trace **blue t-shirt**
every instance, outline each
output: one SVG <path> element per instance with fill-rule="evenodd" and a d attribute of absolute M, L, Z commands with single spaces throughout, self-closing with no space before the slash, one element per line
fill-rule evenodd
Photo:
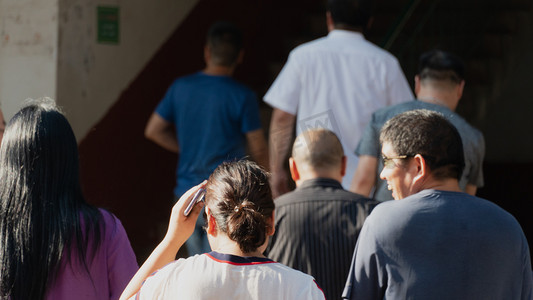
<path fill-rule="evenodd" d="M 219 164 L 225 161 L 243 158 L 246 154 L 246 133 L 261 128 L 258 105 L 254 92 L 250 89 L 228 76 L 213 76 L 200 72 L 176 79 L 168 90 L 165 96 L 156 108 L 156 112 L 165 120 L 174 124 L 180 149 L 177 171 L 177 185 L 174 191 L 175 196 L 179 196 L 193 186 L 206 179 Z"/>

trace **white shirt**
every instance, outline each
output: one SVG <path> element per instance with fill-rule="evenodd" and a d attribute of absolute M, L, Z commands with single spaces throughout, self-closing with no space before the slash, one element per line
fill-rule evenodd
<path fill-rule="evenodd" d="M 215 299 L 256 300 L 285 299 L 289 300 L 298 299 L 322 300 L 326 298 L 312 277 L 308 275 L 266 258 L 250 257 L 242 257 L 214 252 L 204 254 L 192 256 L 186 259 L 180 259 L 166 266 L 147 279 L 134 299 Z"/>
<path fill-rule="evenodd" d="M 343 187 L 348 189 L 358 161 L 354 151 L 365 127 L 374 111 L 383 107 L 415 99 L 396 58 L 384 50 L 365 40 L 361 33 L 343 30 L 333 30 L 327 36 L 302 45 L 294 49 L 290 54 L 286 64 L 264 97 L 264 101 L 273 107 L 297 116 L 296 130 L 298 134 L 309 129 L 319 127 L 329 129 L 336 133 L 343 145 L 344 151 L 348 159 L 346 175 L 343 181 Z"/>

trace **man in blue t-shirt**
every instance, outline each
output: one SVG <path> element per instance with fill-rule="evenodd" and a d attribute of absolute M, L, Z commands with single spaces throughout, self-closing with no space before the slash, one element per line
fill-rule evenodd
<path fill-rule="evenodd" d="M 265 138 L 260 124 L 258 104 L 254 92 L 231 77 L 236 67 L 242 60 L 242 33 L 232 24 L 221 22 L 215 24 L 210 28 L 204 53 L 206 68 L 199 72 L 175 80 L 149 120 L 145 130 L 145 136 L 165 149 L 180 154 L 177 169 L 177 184 L 174 191 L 177 200 L 187 190 L 205 180 L 222 161 L 240 159 L 246 156 L 246 145 L 254 160 L 263 166 L 268 166 L 268 153 Z M 203 231 L 198 229 L 186 244 L 190 255 L 208 251 L 209 247 Z M 201 227 L 204 221 L 200 221 L 197 227 Z"/>

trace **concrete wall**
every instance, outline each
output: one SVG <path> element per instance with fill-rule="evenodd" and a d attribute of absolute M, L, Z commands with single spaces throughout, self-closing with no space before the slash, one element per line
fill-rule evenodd
<path fill-rule="evenodd" d="M 93 125 L 102 118 L 119 97 L 122 92 L 138 74 L 193 7 L 198 0 L 175 1 L 169 0 L 146 1 L 140 0 L 118 1 L 60 0 L 59 30 L 60 34 L 58 68 L 58 87 L 57 96 L 59 104 L 64 106 L 74 130 L 79 140 L 83 138 Z M 97 43 L 96 22 L 97 18 L 96 11 L 99 5 L 119 6 L 120 39 L 118 45 Z"/>
<path fill-rule="evenodd" d="M 0 100 L 6 121 L 18 110 L 25 99 L 45 96 L 56 97 L 57 52 L 58 30 L 58 0 L 0 0 Z"/>
<path fill-rule="evenodd" d="M 0 0 L 0 101 L 7 120 L 20 108 L 25 99 L 48 96 L 56 99 L 59 105 L 63 107 L 78 139 L 82 139 L 95 123 L 99 121 L 143 68 L 199 0 L 184 0 L 180 1 L 164 0 L 151 1 L 135 0 L 126 1 L 114 0 Z M 97 15 L 96 11 L 98 6 L 119 6 L 119 16 L 120 38 L 118 44 L 103 44 L 97 42 Z"/>

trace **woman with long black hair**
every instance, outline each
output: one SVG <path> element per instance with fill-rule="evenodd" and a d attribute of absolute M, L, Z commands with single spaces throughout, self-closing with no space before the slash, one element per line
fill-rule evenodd
<path fill-rule="evenodd" d="M 117 299 L 124 288 L 137 269 L 136 259 L 124 229 L 118 219 L 109 212 L 94 207 L 86 203 L 80 187 L 77 143 L 69 123 L 50 98 L 32 102 L 17 113 L 7 125 L 0 149 L 0 299 Z"/>

